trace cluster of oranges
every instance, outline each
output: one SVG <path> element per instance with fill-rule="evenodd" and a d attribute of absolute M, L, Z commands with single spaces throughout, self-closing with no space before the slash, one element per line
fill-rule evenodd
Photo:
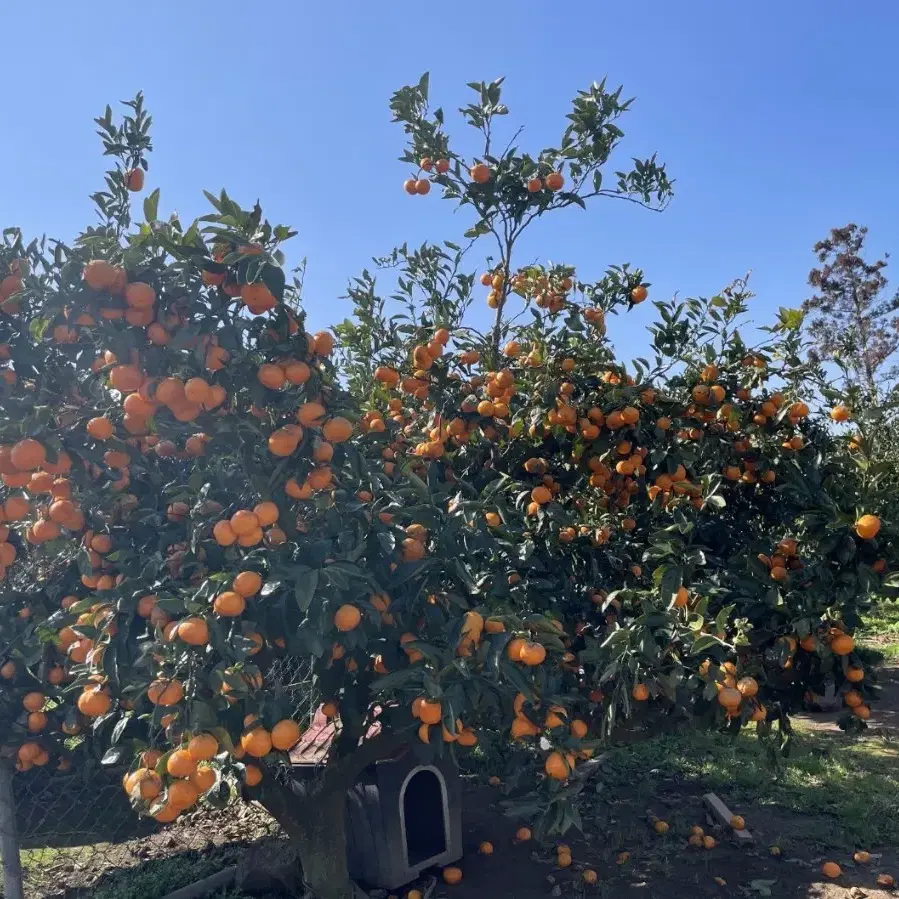
<path fill-rule="evenodd" d="M 426 195 L 431 190 L 431 183 L 429 179 L 421 176 L 421 172 L 428 173 L 435 172 L 439 175 L 445 175 L 450 169 L 450 161 L 442 157 L 436 160 L 426 156 L 421 158 L 419 164 L 419 171 L 416 177 L 408 179 L 404 182 L 403 187 L 406 193 L 412 195 Z"/>
<path fill-rule="evenodd" d="M 420 696 L 413 700 L 411 707 L 412 716 L 421 722 L 418 731 L 419 740 L 426 744 L 430 743 L 431 727 L 439 726 L 442 740 L 447 743 L 455 743 L 464 747 L 474 747 L 478 741 L 476 733 L 471 729 L 464 726 L 461 720 L 457 719 L 454 723 L 452 730 L 448 729 L 443 721 L 443 710 L 441 701 Z"/>
<path fill-rule="evenodd" d="M 551 314 L 557 314 L 566 307 L 568 296 L 574 286 L 573 274 L 571 270 L 558 269 L 546 270 L 541 267 L 535 266 L 519 271 L 511 276 L 509 286 L 512 291 L 528 300 L 532 300 L 538 308 L 545 309 Z M 496 277 L 502 277 L 501 273 L 494 277 L 494 288 Z M 491 305 L 489 296 L 487 305 Z"/>
<path fill-rule="evenodd" d="M 831 860 L 827 860 L 821 864 L 821 873 L 829 879 L 839 879 L 843 874 L 843 869 L 838 863 Z M 883 872 L 878 875 L 875 880 L 876 886 L 882 889 L 891 890 L 896 886 L 896 880 L 891 874 Z M 853 861 L 858 865 L 866 865 L 870 863 L 872 859 L 871 853 L 865 850 L 858 850 L 853 853 Z"/>
<path fill-rule="evenodd" d="M 249 509 L 238 509 L 229 518 L 220 520 L 213 526 L 212 533 L 217 544 L 224 547 L 236 545 L 249 548 L 260 544 L 265 539 L 272 544 L 283 543 L 286 536 L 282 529 L 275 527 L 280 513 L 277 505 L 271 501 L 264 501 Z M 270 528 L 268 532 L 263 529 Z"/>
<path fill-rule="evenodd" d="M 164 824 L 173 821 L 183 812 L 189 809 L 218 782 L 221 775 L 217 759 L 225 751 L 213 734 L 202 732 L 190 736 L 185 734 L 180 745 L 165 755 L 157 750 L 145 750 L 140 757 L 138 767 L 123 777 L 123 788 L 130 798 L 149 810 L 155 819 Z M 289 719 L 281 720 L 269 731 L 260 725 L 254 716 L 249 716 L 240 744 L 229 753 L 236 759 L 243 759 L 246 755 L 259 759 L 273 750 L 287 752 L 295 746 L 302 734 L 299 724 Z M 264 777 L 261 768 L 253 763 L 244 763 L 244 782 L 250 787 L 258 785 Z"/>
<path fill-rule="evenodd" d="M 67 476 L 72 466 L 71 457 L 64 451 L 55 454 L 55 459 L 51 463 L 45 445 L 33 438 L 27 437 L 10 446 L 0 447 L 0 469 L 4 485 L 9 488 L 25 490 L 28 496 L 10 492 L 2 505 L 0 520 L 14 524 L 34 517 L 24 533 L 28 542 L 34 545 L 45 543 L 61 535 L 63 530 L 77 532 L 84 528 L 85 520 L 82 510 L 72 498 L 72 484 Z M 2 573 L 16 558 L 15 548 L 6 541 L 10 533 L 8 526 L 4 526 L 4 542 L 0 543 L 0 562 Z M 46 497 L 46 501 L 34 505 L 29 497 Z"/>
<path fill-rule="evenodd" d="M 802 569 L 803 565 L 797 554 L 798 544 L 794 538 L 784 538 L 777 545 L 775 553 L 771 556 L 760 554 L 758 560 L 769 569 L 771 579 L 777 581 L 784 581 L 788 578 L 789 570 L 797 571 Z"/>

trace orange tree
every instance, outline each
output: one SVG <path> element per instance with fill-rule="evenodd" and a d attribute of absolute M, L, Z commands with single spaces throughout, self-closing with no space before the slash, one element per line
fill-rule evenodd
<path fill-rule="evenodd" d="M 497 154 L 494 121 L 505 113 L 498 83 L 474 85 L 477 100 L 461 111 L 484 139 L 480 156 L 465 160 L 452 149 L 440 110 L 429 111 L 426 79 L 393 95 L 392 110 L 408 134 L 409 195 L 438 191 L 476 214 L 464 252 L 457 243 L 398 250 L 378 263 L 397 272 L 387 301 L 368 272 L 351 284 L 354 315 L 331 332 L 306 333 L 297 282 L 287 281 L 280 245 L 293 234 L 222 194 L 208 196 L 213 212 L 191 225 L 158 217 L 159 190 L 145 197 L 141 224 L 131 224 L 131 195 L 143 188 L 150 123 L 139 95 L 119 124 L 109 110 L 97 120 L 107 153 L 118 160 L 96 200 L 102 221 L 70 245 L 31 243 L 10 229 L 2 248 L 0 475 L 3 481 L 3 752 L 24 774 L 51 761 L 67 766 L 94 756 L 131 766 L 123 784 L 137 811 L 168 822 L 199 801 L 222 807 L 241 793 L 259 799 L 295 843 L 311 894 L 336 899 L 352 895 L 344 854 L 344 792 L 366 766 L 397 751 L 465 753 L 480 743 L 515 748 L 518 785 L 546 833 L 576 824 L 577 764 L 621 729 L 686 719 L 733 730 L 752 720 L 767 735 L 808 692 L 835 683 L 857 723 L 867 717 L 869 690 L 851 638 L 858 610 L 889 568 L 879 475 L 861 477 L 844 442 L 808 412 L 796 319 L 789 311 L 753 348 L 737 330 L 749 293 L 740 282 L 709 300 L 659 303 L 647 359 L 618 360 L 606 335 L 606 320 L 648 297 L 642 272 L 623 265 L 588 283 L 567 265 L 514 264 L 513 251 L 522 230 L 549 213 L 605 195 L 661 209 L 672 193 L 664 167 L 645 159 L 604 187 L 605 166 L 623 135 L 616 123 L 629 105 L 602 84 L 577 95 L 559 146 L 529 157 L 510 144 Z M 292 777 L 288 759 L 308 725 L 272 671 L 286 655 L 311 660 L 313 684 L 336 734 L 314 778 Z M 476 278 L 463 268 L 480 239 L 494 240 L 497 254 L 480 280 L 496 317 L 485 335 L 470 325 Z"/>

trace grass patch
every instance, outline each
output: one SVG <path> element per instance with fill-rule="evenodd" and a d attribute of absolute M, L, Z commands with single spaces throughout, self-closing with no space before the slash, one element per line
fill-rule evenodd
<path fill-rule="evenodd" d="M 222 857 L 204 857 L 192 852 L 161 859 L 146 861 L 132 868 L 112 872 L 98 882 L 91 895 L 95 899 L 156 899 L 211 875 L 228 865 Z"/>
<path fill-rule="evenodd" d="M 785 769 L 775 774 L 770 767 L 764 750 L 754 735 L 746 732 L 736 738 L 712 733 L 697 732 L 660 738 L 614 751 L 605 768 L 604 786 L 636 789 L 647 801 L 655 794 L 661 778 L 687 783 L 698 793 L 714 791 L 733 804 L 747 810 L 766 806 L 795 818 L 793 829 L 800 824 L 801 839 L 821 846 L 846 849 L 859 846 L 887 846 L 899 843 L 899 819 L 894 812 L 899 806 L 899 745 L 880 739 L 857 739 L 798 731 Z"/>
<path fill-rule="evenodd" d="M 891 664 L 899 663 L 899 602 L 890 602 L 884 601 L 874 606 L 867 615 L 863 616 L 863 625 L 860 642 L 866 649 L 875 654 L 884 662 Z"/>

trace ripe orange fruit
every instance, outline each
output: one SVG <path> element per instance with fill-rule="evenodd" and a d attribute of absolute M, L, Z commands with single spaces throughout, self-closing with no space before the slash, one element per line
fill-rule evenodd
<path fill-rule="evenodd" d="M 167 800 L 169 804 L 181 811 L 191 807 L 195 804 L 198 798 L 198 791 L 195 785 L 189 780 L 176 780 L 169 785 L 167 793 Z"/>
<path fill-rule="evenodd" d="M 564 756 L 559 751 L 553 751 L 547 757 L 544 765 L 544 769 L 547 775 L 556 780 L 564 781 L 569 777 L 570 771 L 568 764 Z"/>
<path fill-rule="evenodd" d="M 647 298 L 648 294 L 647 288 L 643 285 L 639 285 L 631 290 L 631 301 L 635 304 L 641 303 Z"/>
<path fill-rule="evenodd" d="M 111 706 L 111 701 L 109 695 L 98 685 L 87 689 L 78 697 L 77 705 L 80 712 L 87 717 L 93 718 L 106 714 L 109 710 Z"/>
<path fill-rule="evenodd" d="M 866 540 L 873 539 L 878 533 L 881 527 L 881 521 L 876 515 L 866 514 L 860 517 L 856 523 L 855 530 L 859 537 Z"/>
<path fill-rule="evenodd" d="M 350 604 L 344 604 L 339 607 L 335 613 L 334 618 L 335 627 L 342 632 L 348 632 L 353 630 L 360 624 L 362 617 L 360 610 L 356 607 Z"/>
<path fill-rule="evenodd" d="M 28 502 L 24 497 L 18 496 L 11 496 L 3 503 L 2 510 L 3 514 L 8 521 L 18 521 L 26 517 L 30 510 L 30 506 Z M 66 508 L 66 512 L 74 513 L 77 511 L 73 503 L 67 503 Z M 54 517 L 53 510 L 57 503 L 52 503 L 50 509 L 50 514 L 51 520 L 58 520 Z M 71 515 L 67 515 L 67 520 L 71 520 Z"/>
<path fill-rule="evenodd" d="M 877 886 L 886 889 L 892 889 L 895 885 L 895 878 L 891 875 L 887 873 L 880 873 L 875 880 Z"/>
<path fill-rule="evenodd" d="M 139 192 L 144 187 L 145 174 L 142 168 L 138 167 L 129 170 L 124 173 L 124 182 L 127 189 L 132 192 Z"/>
<path fill-rule="evenodd" d="M 837 405 L 831 410 L 830 415 L 831 419 L 836 422 L 845 422 L 852 416 L 849 408 L 843 405 Z"/>
<path fill-rule="evenodd" d="M 525 641 L 520 650 L 518 660 L 528 666 L 532 667 L 542 664 L 546 657 L 546 649 L 542 644 L 531 641 Z"/>
<path fill-rule="evenodd" d="M 209 640 L 209 631 L 207 623 L 204 619 L 197 617 L 190 617 L 182 620 L 177 626 L 177 635 L 184 642 L 190 645 L 199 646 L 208 644 Z"/>
<path fill-rule="evenodd" d="M 741 831 L 745 829 L 745 821 L 743 817 L 738 815 L 734 815 L 729 819 L 729 824 L 732 829 L 736 831 Z"/>
<path fill-rule="evenodd" d="M 214 525 L 213 530 L 213 537 L 220 546 L 229 546 L 234 544 L 237 540 L 237 536 L 228 520 L 221 520 Z"/>
<path fill-rule="evenodd" d="M 198 765 L 197 770 L 188 778 L 196 789 L 198 793 L 205 793 L 215 784 L 216 778 L 216 774 L 214 769 L 207 765 Z"/>
<path fill-rule="evenodd" d="M 251 597 L 258 593 L 262 586 L 262 578 L 258 573 L 251 571 L 242 571 L 232 580 L 232 590 L 236 593 L 245 598 Z"/>
<path fill-rule="evenodd" d="M 160 823 L 170 823 L 176 819 L 179 815 L 181 810 L 171 804 L 167 803 L 161 810 L 151 816 Z"/>
<path fill-rule="evenodd" d="M 861 682 L 864 678 L 865 674 L 864 669 L 859 667 L 850 667 L 846 673 L 846 679 L 853 683 Z"/>
<path fill-rule="evenodd" d="M 134 282 L 125 287 L 125 300 L 130 309 L 135 310 L 150 310 L 154 304 L 156 299 L 156 295 L 154 289 L 148 284 L 141 282 Z"/>
<path fill-rule="evenodd" d="M 412 178 L 406 179 L 403 183 L 403 187 L 406 193 L 414 196 L 417 192 L 416 185 L 417 187 L 417 180 Z"/>
<path fill-rule="evenodd" d="M 43 706 L 46 700 L 45 696 L 41 692 L 33 691 L 28 693 L 23 697 L 22 704 L 27 711 L 34 712 L 39 711 Z"/>
<path fill-rule="evenodd" d="M 852 637 L 844 633 L 839 633 L 833 637 L 830 644 L 830 648 L 833 653 L 840 656 L 849 654 L 853 651 L 855 644 Z"/>
<path fill-rule="evenodd" d="M 702 844 L 705 849 L 710 850 L 714 848 L 717 844 L 715 838 L 709 835 L 707 835 L 702 838 Z"/>
<path fill-rule="evenodd" d="M 871 854 L 867 851 L 863 850 L 859 850 L 854 853 L 853 857 L 854 861 L 860 864 L 865 864 L 869 863 L 871 859 Z"/>
<path fill-rule="evenodd" d="M 668 823 L 662 820 L 658 820 L 653 823 L 653 828 L 656 833 L 660 835 L 663 835 L 669 832 L 670 827 Z"/>
<path fill-rule="evenodd" d="M 146 801 L 152 800 L 160 794 L 162 787 L 162 781 L 158 774 L 146 767 L 142 767 L 127 775 L 123 782 L 125 792 L 130 795 L 134 790 L 138 788 L 140 798 Z"/>
<path fill-rule="evenodd" d="M 640 702 L 648 700 L 649 696 L 649 691 L 646 685 L 641 683 L 634 684 L 632 691 L 632 698 L 636 701 Z"/>
<path fill-rule="evenodd" d="M 470 178 L 476 183 L 483 184 L 490 180 L 490 169 L 485 163 L 478 163 L 470 168 Z"/>
<path fill-rule="evenodd" d="M 276 749 L 283 751 L 288 751 L 299 742 L 302 732 L 300 726 L 294 721 L 290 719 L 283 719 L 274 726 L 271 732 L 271 736 L 272 746 Z"/>
<path fill-rule="evenodd" d="M 272 747 L 271 735 L 264 727 L 255 727 L 241 736 L 241 746 L 247 754 L 257 758 L 263 757 L 271 751 Z"/>
<path fill-rule="evenodd" d="M 720 705 L 729 711 L 734 711 L 739 708 L 743 698 L 741 693 L 737 689 L 730 687 L 725 687 L 719 691 L 717 698 Z"/>
<path fill-rule="evenodd" d="M 240 296 L 241 300 L 248 308 L 251 313 L 258 315 L 274 308 L 276 304 L 276 299 L 267 285 L 262 282 L 255 282 L 246 284 L 240 286 Z"/>
<path fill-rule="evenodd" d="M 238 537 L 249 535 L 259 528 L 260 524 L 258 518 L 255 513 L 249 510 L 239 510 L 232 515 L 230 520 L 230 524 L 233 531 Z"/>
<path fill-rule="evenodd" d="M 314 351 L 316 355 L 323 357 L 330 355 L 334 348 L 335 344 L 335 340 L 332 334 L 327 331 L 319 331 L 314 336 Z"/>
<path fill-rule="evenodd" d="M 598 881 L 598 876 L 596 871 L 592 869 L 585 869 L 582 873 L 582 879 L 585 884 L 590 885 L 595 885 Z"/>
<path fill-rule="evenodd" d="M 484 841 L 480 843 L 478 850 L 479 854 L 484 855 L 489 855 L 493 854 L 494 850 L 493 844 L 488 841 Z"/>
<path fill-rule="evenodd" d="M 444 882 L 451 885 L 458 884 L 462 879 L 462 871 L 458 867 L 450 866 L 451 867 L 444 868 L 442 874 Z"/>
<path fill-rule="evenodd" d="M 109 439 L 113 435 L 114 429 L 111 421 L 105 417 L 95 417 L 89 420 L 86 427 L 88 434 L 96 440 L 104 441 Z"/>
<path fill-rule="evenodd" d="M 309 379 L 311 375 L 311 370 L 305 362 L 297 361 L 290 361 L 284 367 L 284 372 L 287 381 L 291 384 L 296 385 L 305 384 Z"/>
<path fill-rule="evenodd" d="M 299 424 L 306 426 L 318 426 L 326 413 L 326 408 L 319 402 L 312 401 L 305 403 L 299 407 L 296 413 L 296 418 Z"/>
<path fill-rule="evenodd" d="M 260 366 L 257 372 L 257 380 L 264 386 L 270 389 L 280 389 L 287 381 L 286 371 L 279 365 L 267 363 Z"/>
<path fill-rule="evenodd" d="M 148 691 L 148 698 L 152 704 L 167 707 L 176 705 L 183 697 L 183 687 L 179 680 L 173 679 L 159 679 L 150 684 Z"/>
<path fill-rule="evenodd" d="M 170 754 L 166 763 L 166 769 L 168 773 L 174 777 L 181 778 L 185 778 L 193 774 L 197 766 L 196 760 L 187 749 L 177 749 Z"/>
<path fill-rule="evenodd" d="M 224 618 L 235 618 L 239 615 L 243 615 L 248 603 L 239 593 L 236 593 L 232 590 L 227 590 L 223 593 L 219 593 L 212 602 L 212 607 L 216 614 L 220 615 Z"/>
<path fill-rule="evenodd" d="M 32 471 L 42 466 L 46 460 L 46 453 L 42 444 L 37 440 L 30 438 L 26 438 L 15 443 L 10 451 L 9 457 L 13 466 L 21 471 Z"/>
<path fill-rule="evenodd" d="M 46 728 L 48 721 L 47 715 L 39 711 L 34 711 L 29 713 L 27 720 L 27 727 L 30 732 L 36 733 Z"/>
<path fill-rule="evenodd" d="M 537 193 L 543 189 L 543 181 L 538 177 L 532 177 L 527 182 L 526 186 L 529 193 Z"/>
<path fill-rule="evenodd" d="M 193 377 L 184 383 L 184 394 L 186 399 L 191 403 L 200 405 L 207 401 L 210 391 L 210 386 L 205 379 L 198 377 Z"/>
<path fill-rule="evenodd" d="M 255 765 L 251 764 L 247 764 L 245 770 L 244 777 L 246 785 L 251 787 L 259 784 L 263 778 L 263 774 L 261 769 Z"/>
<path fill-rule="evenodd" d="M 203 761 L 211 759 L 216 755 L 219 749 L 219 745 L 217 740 L 212 734 L 206 733 L 202 733 L 197 735 L 190 739 L 187 748 L 188 752 L 195 761 Z"/>
<path fill-rule="evenodd" d="M 561 189 L 564 183 L 564 178 L 560 172 L 552 172 L 545 177 L 545 186 L 552 191 L 557 191 Z"/>
<path fill-rule="evenodd" d="M 274 455 L 282 457 L 291 455 L 297 448 L 299 444 L 299 436 L 283 428 L 273 432 L 268 438 L 267 445 L 270 452 Z"/>
<path fill-rule="evenodd" d="M 322 428 L 322 436 L 328 441 L 332 443 L 341 443 L 346 441 L 352 436 L 353 430 L 352 423 L 345 418 L 339 417 L 334 417 L 325 422 Z"/>
<path fill-rule="evenodd" d="M 833 879 L 840 877 L 842 873 L 841 867 L 836 863 L 832 861 L 827 861 L 822 864 L 821 869 L 822 874 L 826 877 Z"/>
<path fill-rule="evenodd" d="M 270 501 L 264 501 L 259 503 L 253 508 L 253 512 L 257 517 L 260 527 L 267 527 L 276 523 L 279 516 L 279 510 L 276 504 Z"/>
<path fill-rule="evenodd" d="M 442 707 L 439 700 L 433 700 L 422 697 L 417 706 L 416 716 L 425 724 L 430 725 L 434 725 L 440 722 L 442 717 Z"/>
<path fill-rule="evenodd" d="M 83 272 L 83 279 L 88 286 L 95 290 L 105 290 L 113 286 L 116 282 L 118 277 L 118 273 L 115 267 L 109 263 L 103 260 L 92 260 L 85 265 Z"/>
<path fill-rule="evenodd" d="M 518 842 L 525 842 L 530 840 L 532 836 L 531 830 L 526 827 L 521 827 L 516 831 L 515 838 Z"/>

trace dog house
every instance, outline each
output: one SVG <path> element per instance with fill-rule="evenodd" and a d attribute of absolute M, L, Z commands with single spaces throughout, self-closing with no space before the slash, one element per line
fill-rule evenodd
<path fill-rule="evenodd" d="M 347 812 L 348 868 L 353 878 L 375 887 L 394 889 L 414 879 L 426 868 L 453 863 L 462 856 L 460 779 L 455 764 L 448 756 L 424 760 L 407 751 L 399 757 L 374 764 L 364 772 L 347 796 Z"/>
<path fill-rule="evenodd" d="M 404 748 L 394 757 L 376 762 L 365 770 L 348 793 L 346 807 L 347 861 L 350 874 L 354 879 L 372 887 L 391 890 L 412 881 L 426 868 L 451 864 L 462 857 L 461 816 L 461 783 L 456 765 L 448 753 L 438 757 L 430 747 Z M 338 729 L 318 708 L 310 726 L 290 755 L 296 777 L 314 776 L 316 769 L 324 760 Z"/>

